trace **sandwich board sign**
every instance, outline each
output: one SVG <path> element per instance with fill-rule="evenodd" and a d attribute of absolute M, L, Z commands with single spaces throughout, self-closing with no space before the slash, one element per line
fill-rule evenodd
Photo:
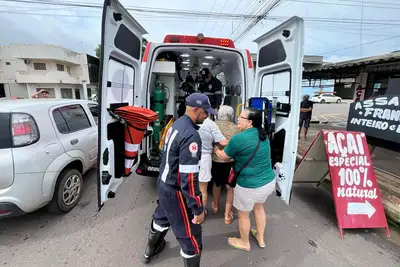
<path fill-rule="evenodd" d="M 385 228 L 388 238 L 390 235 L 389 230 L 383 207 L 381 200 L 379 188 L 374 171 L 365 134 L 360 132 L 322 130 L 317 136 L 295 170 L 294 182 L 321 182 L 328 173 L 330 177 L 340 237 L 343 238 L 343 229 L 368 228 Z"/>

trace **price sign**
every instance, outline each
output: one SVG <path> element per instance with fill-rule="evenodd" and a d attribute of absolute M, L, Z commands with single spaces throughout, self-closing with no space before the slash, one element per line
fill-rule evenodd
<path fill-rule="evenodd" d="M 328 166 L 330 175 L 336 210 L 337 219 L 341 237 L 343 237 L 342 229 L 351 228 L 386 228 L 389 235 L 387 222 L 385 216 L 383 206 L 381 201 L 379 188 L 376 179 L 366 139 L 365 134 L 360 132 L 336 131 L 323 131 L 324 140 Z"/>

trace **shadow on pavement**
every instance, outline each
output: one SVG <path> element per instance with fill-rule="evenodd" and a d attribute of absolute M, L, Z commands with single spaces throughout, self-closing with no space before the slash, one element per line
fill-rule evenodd
<path fill-rule="evenodd" d="M 313 185 L 295 185 L 293 188 L 293 194 L 307 205 L 309 208 L 314 210 L 324 217 L 326 219 L 324 225 L 336 228 L 338 236 L 339 234 L 339 230 L 337 224 L 336 212 L 332 195 L 328 192 L 322 188 L 318 188 Z M 398 244 L 391 242 L 391 239 L 386 238 L 386 231 L 382 227 L 377 229 L 343 229 L 344 239 L 346 239 L 346 236 L 351 236 L 355 235 L 363 237 L 367 241 L 376 243 L 380 248 L 390 250 L 393 252 L 399 251 L 400 248 Z M 400 260 L 400 255 L 399 255 L 397 260 Z"/>
<path fill-rule="evenodd" d="M 9 245 L 27 242 L 42 238 L 49 235 L 48 229 L 56 228 L 58 224 L 66 224 L 71 221 L 80 216 L 82 210 L 86 208 L 94 200 L 98 200 L 94 196 L 95 191 L 93 190 L 97 185 L 95 180 L 96 176 L 96 169 L 91 169 L 84 175 L 83 180 L 84 178 L 83 192 L 80 200 L 73 210 L 68 213 L 63 213 L 59 214 L 55 213 L 48 213 L 46 206 L 36 211 L 21 216 L 6 218 L 0 220 L 0 242 L 4 245 Z M 75 229 L 69 229 L 72 231 Z"/>

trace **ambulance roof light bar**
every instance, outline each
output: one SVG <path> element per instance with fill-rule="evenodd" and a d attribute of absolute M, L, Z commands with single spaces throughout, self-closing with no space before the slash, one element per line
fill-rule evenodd
<path fill-rule="evenodd" d="M 167 35 L 164 39 L 164 43 L 182 43 L 199 44 L 203 44 L 219 46 L 227 47 L 231 48 L 235 48 L 235 46 L 233 40 L 224 38 L 218 38 L 206 37 L 201 33 L 200 32 L 197 36 L 181 35 Z"/>

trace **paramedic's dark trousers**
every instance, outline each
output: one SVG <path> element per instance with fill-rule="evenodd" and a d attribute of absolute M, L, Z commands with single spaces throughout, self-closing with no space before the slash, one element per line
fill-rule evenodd
<path fill-rule="evenodd" d="M 159 180 L 158 185 L 158 191 L 159 203 L 153 216 L 155 225 L 164 229 L 170 227 L 181 247 L 181 255 L 185 258 L 190 258 L 199 254 L 202 246 L 202 226 L 193 224 L 192 220 L 194 217 L 191 211 L 186 205 L 185 198 L 182 192 L 173 187 L 170 186 Z"/>

